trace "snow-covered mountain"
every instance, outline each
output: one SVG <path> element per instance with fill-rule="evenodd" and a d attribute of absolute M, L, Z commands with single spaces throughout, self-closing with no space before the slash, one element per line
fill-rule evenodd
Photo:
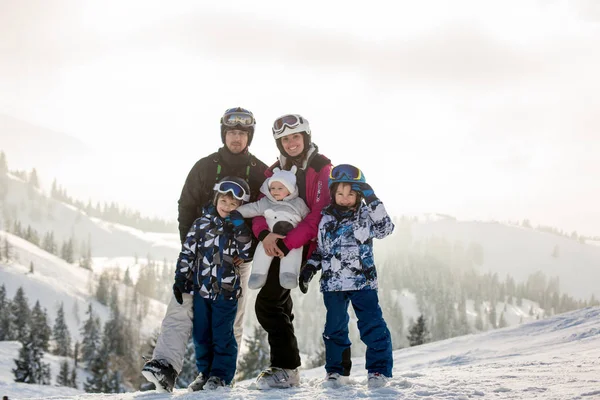
<path fill-rule="evenodd" d="M 174 398 L 188 400 L 200 398 L 208 400 L 235 399 L 296 399 L 300 400 L 329 399 L 480 399 L 591 399 L 600 397 L 600 307 L 580 310 L 517 326 L 474 335 L 469 335 L 395 351 L 393 377 L 386 387 L 370 390 L 366 386 L 365 357 L 354 357 L 350 384 L 337 389 L 320 387 L 325 372 L 323 367 L 301 371 L 301 387 L 287 389 L 263 391 L 256 390 L 252 380 L 240 382 L 233 388 L 223 388 L 213 392 L 189 393 L 184 389 L 178 389 L 172 394 L 160 394 L 153 391 L 116 394 L 84 394 L 68 388 L 20 384 L 8 381 L 0 381 L 0 392 L 13 400 L 38 399 L 85 400 L 128 400 L 132 399 L 165 400 Z M 10 342 L 0 342 L 0 355 L 5 358 L 10 357 L 8 349 L 16 350 Z M 0 359 L 0 365 L 7 363 Z"/>
<path fill-rule="evenodd" d="M 481 273 L 497 273 L 502 280 L 508 273 L 518 282 L 523 282 L 531 275 L 539 271 L 549 278 L 558 277 L 560 282 L 560 290 L 576 299 L 587 300 L 592 295 L 600 299 L 600 260 L 600 246 L 593 243 L 587 244 L 567 237 L 522 227 L 493 222 L 460 221 L 448 218 L 418 222 L 406 221 L 398 224 L 395 233 L 378 246 L 382 253 L 392 254 L 400 248 L 408 248 L 421 241 L 434 238 L 445 240 L 451 247 L 459 245 L 466 249 L 473 243 L 481 247 L 481 265 L 476 268 Z"/>
<path fill-rule="evenodd" d="M 151 256 L 154 260 L 173 260 L 177 258 L 180 246 L 178 233 L 146 233 L 130 227 L 93 218 L 72 206 L 51 198 L 41 190 L 31 188 L 28 184 L 17 177 L 7 174 L 7 194 L 3 204 L 4 214 L 4 224 L 11 223 L 18 220 L 23 228 L 30 226 L 41 236 L 48 232 L 53 232 L 56 240 L 60 242 L 73 238 L 80 244 L 90 240 L 92 255 L 96 257 L 133 257 L 137 255 L 141 257 Z M 79 245 L 74 250 L 79 252 Z"/>
<path fill-rule="evenodd" d="M 0 262 L 0 282 L 6 287 L 7 298 L 12 299 L 18 287 L 23 287 L 24 291 L 27 296 L 31 308 L 38 300 L 42 307 L 48 309 L 48 323 L 53 324 L 59 307 L 63 304 L 67 326 L 74 340 L 81 340 L 80 331 L 82 322 L 87 318 L 85 314 L 91 302 L 95 314 L 99 316 L 103 324 L 109 318 L 110 312 L 108 307 L 98 302 L 94 297 L 95 290 L 97 285 L 97 276 L 104 267 L 109 267 L 114 265 L 111 260 L 105 264 L 95 263 L 95 271 L 84 269 L 75 264 L 70 264 L 59 258 L 18 237 L 0 230 L 0 237 L 7 238 L 11 244 L 14 260 L 8 263 Z M 140 327 L 145 337 L 149 335 L 154 329 L 159 326 L 167 306 L 155 300 L 149 299 L 148 315 L 144 318 L 144 324 Z M 30 274 L 30 266 L 33 262 L 34 272 Z"/>

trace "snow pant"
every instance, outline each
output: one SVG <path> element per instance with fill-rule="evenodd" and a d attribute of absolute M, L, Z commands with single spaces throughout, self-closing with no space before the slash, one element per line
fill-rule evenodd
<path fill-rule="evenodd" d="M 297 340 L 294 331 L 293 321 L 294 317 L 292 310 L 293 306 L 290 290 L 282 287 L 279 282 L 280 262 L 280 257 L 275 257 L 272 261 L 268 271 L 267 278 L 265 284 L 257 295 L 255 306 L 256 315 L 259 323 L 268 334 L 268 340 L 270 347 L 270 358 L 271 366 L 288 369 L 295 369 L 301 365 L 300 357 Z"/>
<path fill-rule="evenodd" d="M 195 348 L 196 365 L 199 372 L 208 377 L 215 376 L 220 378 L 227 384 L 231 383 L 236 371 L 236 367 L 238 347 L 234 333 L 234 324 L 238 303 L 237 299 L 224 299 L 221 294 L 216 300 L 204 298 L 195 291 L 193 302 L 194 313 L 193 336 Z"/>
<path fill-rule="evenodd" d="M 351 345 L 348 327 L 349 321 L 348 306 L 351 301 L 358 320 L 358 327 L 361 339 L 367 347 L 365 367 L 369 373 L 378 372 L 388 377 L 392 376 L 393 361 L 391 335 L 383 318 L 376 290 L 360 290 L 356 291 L 323 292 L 323 297 L 326 310 L 326 321 L 323 336 L 326 352 L 326 362 L 325 366 L 326 372 L 345 374 L 344 353 Z"/>
<path fill-rule="evenodd" d="M 188 341 L 192 330 L 193 320 L 193 297 L 189 294 L 183 294 L 183 304 L 177 303 L 176 299 L 172 295 L 165 316 L 162 322 L 161 329 L 153 354 L 153 359 L 165 359 L 179 374 L 183 366 L 183 361 Z M 243 326 L 245 311 L 248 295 L 248 281 L 251 269 L 251 263 L 244 263 L 239 267 L 241 279 L 242 295 L 238 300 L 238 305 L 234 325 L 234 332 L 239 352 L 242 346 L 243 332 Z"/>
<path fill-rule="evenodd" d="M 287 256 L 280 260 L 279 285 L 286 289 L 292 289 L 298 286 L 298 278 L 302 260 L 303 249 L 299 248 L 290 250 Z M 268 276 L 268 272 L 274 257 L 266 255 L 262 242 L 259 242 L 255 253 L 248 285 L 250 289 L 261 289 L 265 284 Z"/>

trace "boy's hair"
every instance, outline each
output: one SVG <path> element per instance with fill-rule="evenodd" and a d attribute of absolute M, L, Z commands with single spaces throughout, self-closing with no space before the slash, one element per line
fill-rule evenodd
<path fill-rule="evenodd" d="M 236 199 L 230 192 L 224 193 L 218 193 L 217 191 L 217 195 L 215 200 L 215 204 L 217 203 L 220 198 L 225 197 L 235 201 L 238 203 L 238 206 L 242 205 L 242 200 Z"/>

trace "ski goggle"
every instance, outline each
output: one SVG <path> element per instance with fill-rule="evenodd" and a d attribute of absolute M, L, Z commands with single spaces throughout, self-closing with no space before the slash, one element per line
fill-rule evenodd
<path fill-rule="evenodd" d="M 293 114 L 288 114 L 290 115 L 285 115 L 275 120 L 273 124 L 273 132 L 276 134 L 282 133 L 285 128 L 294 128 L 298 126 L 304 122 L 301 116 Z"/>
<path fill-rule="evenodd" d="M 341 164 L 331 169 L 329 178 L 333 181 L 337 181 L 350 182 L 356 181 L 357 182 L 364 181 L 364 177 L 361 170 L 358 168 L 348 164 Z"/>
<path fill-rule="evenodd" d="M 221 181 L 223 182 L 216 183 L 213 188 L 216 191 L 222 194 L 232 193 L 230 194 L 238 200 L 241 200 L 247 202 L 250 200 L 250 196 L 241 185 L 235 182 L 231 181 Z"/>
<path fill-rule="evenodd" d="M 255 125 L 255 120 L 251 112 L 247 110 L 239 108 L 231 109 L 226 111 L 222 118 L 222 124 L 229 127 L 241 126 L 244 127 L 251 127 Z"/>

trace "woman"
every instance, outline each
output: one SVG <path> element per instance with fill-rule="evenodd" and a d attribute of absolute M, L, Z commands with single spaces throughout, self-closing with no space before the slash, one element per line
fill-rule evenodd
<path fill-rule="evenodd" d="M 316 237 L 323 207 L 330 203 L 328 184 L 329 175 L 332 167 L 330 160 L 318 152 L 318 148 L 311 140 L 311 133 L 308 121 L 300 115 L 290 113 L 275 120 L 272 130 L 280 153 L 279 160 L 265 172 L 265 176 L 271 177 L 274 167 L 289 171 L 293 165 L 297 167 L 297 183 L 300 197 L 306 202 L 310 212 L 300 223 L 285 236 L 270 232 L 264 217 L 253 218 L 253 230 L 255 235 L 262 242 L 266 255 L 274 257 L 265 283 L 257 297 L 255 308 L 258 321 L 268 334 L 271 366 L 262 372 L 257 379 L 258 389 L 285 388 L 299 385 L 299 375 L 298 368 L 301 364 L 298 346 L 294 331 L 291 292 L 280 285 L 279 278 L 280 258 L 288 254 L 291 249 L 302 248 L 305 261 L 316 247 Z M 344 357 L 349 374 L 350 364 L 349 353 Z"/>

